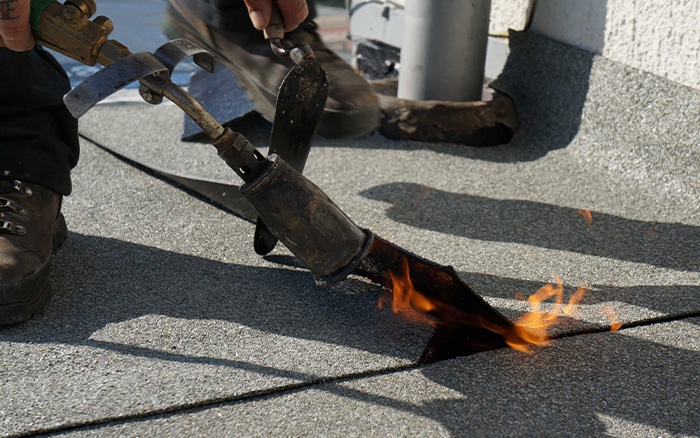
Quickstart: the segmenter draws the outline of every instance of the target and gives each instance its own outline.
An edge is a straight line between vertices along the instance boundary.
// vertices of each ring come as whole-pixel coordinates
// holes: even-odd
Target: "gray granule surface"
[[[28,323],[1,330],[0,367],[4,375],[0,435],[117,415],[125,415],[218,397],[233,397],[280,386],[410,363],[420,355],[431,329],[401,320],[387,308],[377,309],[381,288],[353,279],[331,290],[315,287],[311,274],[301,268],[264,261],[252,252],[253,225],[188,195],[121,162],[84,141],[82,165],[75,172],[75,194],[66,200],[64,211],[71,231],[68,243],[55,260],[52,280],[56,297],[44,312]],[[292,257],[286,250],[276,252],[283,261]]]
[[[311,389],[286,393],[194,412],[73,433],[71,437],[206,435],[227,436],[391,436],[488,437],[561,436],[690,437],[700,434],[700,319],[696,318],[608,333],[567,338],[530,355],[510,350],[501,350],[443,362],[414,370],[348,382],[319,385]]]
[[[499,310],[514,320],[529,308],[520,298],[561,277],[566,301],[580,285],[589,290],[581,304],[553,330],[554,335],[608,327],[611,312],[621,323],[645,326],[561,339],[531,355],[504,349],[405,371],[392,371],[416,362],[432,330],[376,306],[383,293],[378,286],[354,277],[329,290],[315,286],[311,275],[281,246],[267,260],[252,252],[253,225],[124,163],[83,140],[81,161],[74,173],[74,194],[63,201],[71,239],[55,260],[52,278],[55,297],[45,312],[24,325],[0,329],[0,436],[105,423],[76,430],[76,435],[111,436],[233,435],[302,436],[689,436],[700,435],[697,411],[700,337],[698,317],[656,324],[653,320],[700,314],[700,187],[697,181],[700,150],[700,92],[539,37],[520,33],[511,35],[511,59],[495,87],[514,98],[522,126],[510,145],[491,148],[389,141],[378,135],[347,141],[317,139],[304,173],[321,188],[360,226],[437,263],[454,266],[462,278]],[[96,106],[81,121],[81,133],[92,140],[163,168],[233,183],[239,182],[208,144],[179,142],[183,115],[175,105],[113,104]],[[241,131],[264,150],[265,133]],[[361,373],[385,370],[385,375],[363,378]],[[162,410],[174,410],[172,417],[152,415]],[[177,412],[185,406],[201,406],[197,411]]]

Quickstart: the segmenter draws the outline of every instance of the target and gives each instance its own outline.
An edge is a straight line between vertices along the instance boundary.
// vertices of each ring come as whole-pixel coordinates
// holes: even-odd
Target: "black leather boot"
[[[63,216],[60,212],[62,196],[37,184],[8,179],[0,179],[0,325],[14,324],[29,319],[43,309],[50,300],[52,294],[49,278],[51,259],[67,238],[67,228]]]

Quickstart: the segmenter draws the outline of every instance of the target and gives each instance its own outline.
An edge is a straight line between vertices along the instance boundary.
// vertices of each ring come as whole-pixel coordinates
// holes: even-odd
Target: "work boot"
[[[278,57],[272,53],[269,42],[264,39],[262,32],[255,31],[250,23],[236,24],[241,30],[233,29],[231,24],[225,30],[208,24],[200,19],[179,0],[170,0],[164,21],[164,32],[170,38],[186,38],[196,43],[210,52],[223,64],[236,74],[239,84],[246,92],[248,97],[255,105],[257,111],[271,123],[274,119],[277,92],[285,76],[294,65],[291,60]],[[367,82],[356,73],[346,62],[325,46],[316,30],[314,21],[307,21],[285,36],[292,41],[308,44],[314,52],[317,61],[327,72],[330,84],[326,106],[317,131],[320,136],[328,138],[354,138],[368,134],[379,128],[380,114],[377,97]]]
[[[0,325],[14,324],[29,319],[43,309],[50,300],[52,294],[49,278],[50,265],[53,254],[62,246],[67,236],[67,230],[64,218],[60,211],[61,199],[60,195],[40,185],[7,179],[0,179]]]

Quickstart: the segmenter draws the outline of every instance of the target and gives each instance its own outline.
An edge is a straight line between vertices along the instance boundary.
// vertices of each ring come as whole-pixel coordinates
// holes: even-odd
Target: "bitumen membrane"
[[[328,290],[315,285],[311,274],[282,246],[265,259],[252,250],[253,224],[117,159],[95,145],[102,144],[166,169],[238,184],[238,180],[207,144],[181,142],[183,113],[172,104],[118,103],[99,105],[81,119],[82,159],[73,174],[75,190],[62,207],[70,230],[69,241],[56,258],[52,275],[54,299],[45,311],[30,322],[0,330],[0,435],[151,436],[603,436],[698,436],[700,388],[700,232],[697,173],[700,135],[695,127],[700,113],[700,92],[528,33],[513,33],[507,68],[494,86],[514,98],[522,126],[511,144],[492,148],[390,141],[377,134],[349,141],[317,139],[304,172],[360,226],[432,261],[451,266],[487,301],[513,320],[530,308],[522,299],[559,277],[567,300],[579,286],[589,289],[579,307],[551,332],[561,338],[529,355],[506,348],[421,367],[416,362],[433,329],[377,306],[386,291],[355,276]],[[264,122],[240,130],[264,151],[266,137]],[[623,328],[609,333],[611,311]]]
[[[700,381],[687,371],[696,367],[700,355],[697,345],[688,336],[698,337],[700,319],[695,318],[614,332],[569,338],[531,355],[524,355],[511,350],[493,351],[412,370],[348,381],[331,382],[302,390],[291,390],[239,402],[160,417],[149,421],[135,421],[98,429],[78,431],[67,436],[151,436],[176,434],[230,436],[429,436],[442,437],[465,436],[624,436],[632,437],[696,436],[700,425],[697,413],[700,408]]]

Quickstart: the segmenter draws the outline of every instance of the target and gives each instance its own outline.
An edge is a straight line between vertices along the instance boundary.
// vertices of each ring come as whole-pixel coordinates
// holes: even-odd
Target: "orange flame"
[[[531,310],[519,318],[514,324],[513,335],[505,335],[507,344],[513,348],[525,352],[532,352],[530,345],[545,346],[551,343],[548,333],[549,328],[561,322],[559,314],[573,315],[574,311],[574,306],[578,304],[587,290],[581,287],[573,294],[566,306],[562,310],[563,302],[563,285],[560,277],[555,277],[557,286],[549,284],[544,286],[528,297]],[[556,296],[555,307],[551,312],[546,312],[540,309],[540,304],[546,300]]]
[[[557,285],[545,285],[527,299],[530,304],[531,310],[519,318],[511,327],[501,326],[480,318],[468,321],[461,319],[459,315],[463,315],[459,310],[436,300],[432,300],[416,290],[410,278],[409,273],[408,261],[404,258],[401,273],[389,273],[392,280],[393,298],[392,307],[393,313],[401,313],[410,319],[419,320],[435,326],[435,322],[424,314],[431,311],[439,320],[479,326],[503,336],[509,346],[517,350],[530,353],[532,345],[545,346],[551,343],[548,333],[549,328],[561,322],[560,313],[571,316],[574,312],[574,306],[580,302],[587,290],[579,287],[565,306],[563,306],[563,284],[559,278],[555,277]],[[540,309],[540,305],[543,301],[556,296],[555,307],[550,313]],[[381,298],[378,307],[383,307]]]
[[[622,327],[622,323],[619,322],[617,318],[616,313],[613,307],[609,305],[603,306],[603,311],[606,316],[610,322],[610,331],[616,331]]]
[[[577,213],[584,217],[588,225],[588,229],[592,227],[593,221],[592,216],[589,210],[584,209],[580,209]]]
[[[569,303],[567,305],[563,310],[563,313],[567,315],[573,315],[575,312],[574,306],[581,302],[583,296],[589,291],[585,288],[579,287],[570,299]]]
[[[434,326],[434,321],[417,312],[422,312],[426,313],[436,310],[435,304],[429,299],[415,289],[409,275],[408,261],[405,257],[403,260],[403,268],[401,273],[396,275],[390,271],[389,273],[392,280],[392,290],[393,294],[392,311],[395,313],[403,313],[411,319],[417,319],[428,323]]]

